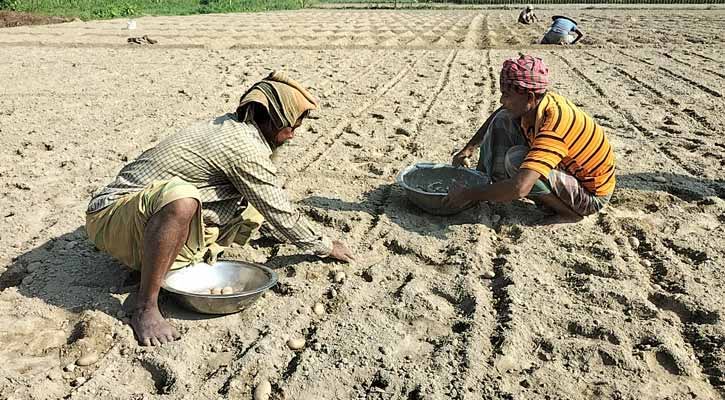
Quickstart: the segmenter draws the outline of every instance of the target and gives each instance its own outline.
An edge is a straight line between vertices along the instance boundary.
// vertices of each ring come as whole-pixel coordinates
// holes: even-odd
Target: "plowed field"
[[[0,376],[0,399],[247,399],[261,380],[272,382],[272,399],[717,399],[725,394],[725,98],[725,10],[576,10],[569,13],[588,36],[574,47],[534,45],[548,25],[516,26],[517,12],[497,10],[378,11],[326,10],[137,19],[138,29],[128,31],[125,19],[0,29]],[[127,320],[138,279],[116,261],[94,250],[83,230],[85,208],[92,193],[111,181],[121,166],[178,129],[234,110],[242,91],[273,69],[288,71],[321,98],[322,110],[308,120],[278,161],[289,194],[309,218],[352,246],[359,261],[348,266],[299,254],[294,247],[260,238],[250,248],[232,249],[228,256],[264,262],[278,272],[281,283],[244,312],[212,319],[185,311],[164,296],[161,310],[184,334],[180,341],[158,348],[138,348]],[[502,61],[522,51],[541,56],[550,67],[554,89],[597,118],[616,150],[618,187],[606,211],[574,225],[539,225],[543,214],[530,203],[484,204],[449,218],[427,215],[410,204],[393,178],[404,167],[419,161],[447,162],[498,105],[498,74]],[[65,372],[64,367],[89,350],[100,354],[97,363]],[[294,353],[284,344],[290,337],[306,337],[306,348]],[[128,44],[127,37],[146,35],[158,44]],[[317,301],[326,307],[323,316],[311,311]],[[347,273],[342,283],[332,280],[337,270]],[[541,10],[543,19],[566,10]]]

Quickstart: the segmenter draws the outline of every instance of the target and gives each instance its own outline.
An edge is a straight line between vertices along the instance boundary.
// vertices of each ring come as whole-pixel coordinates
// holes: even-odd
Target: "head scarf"
[[[267,77],[255,84],[241,97],[237,113],[240,122],[251,122],[254,117],[248,104],[257,103],[267,111],[276,129],[280,130],[286,127],[293,127],[303,114],[310,110],[318,109],[318,100],[314,97],[296,81],[290,78],[283,72],[271,72]]]
[[[534,9],[532,5],[526,5],[525,9],[528,11],[532,11]]]
[[[521,54],[518,59],[509,59],[504,61],[500,76],[500,83],[501,89],[508,88],[520,93],[532,92],[535,93],[545,93],[549,85],[548,68],[540,58]]]

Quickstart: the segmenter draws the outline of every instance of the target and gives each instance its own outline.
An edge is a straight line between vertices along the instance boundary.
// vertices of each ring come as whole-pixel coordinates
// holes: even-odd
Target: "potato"
[[[253,398],[255,400],[266,400],[270,398],[271,392],[271,386],[270,382],[266,380],[262,380],[257,386],[254,391]]]
[[[79,366],[88,366],[93,364],[97,362],[99,358],[97,353],[93,352],[92,352],[85,354],[78,359],[77,358],[76,364]]]
[[[287,342],[287,346],[292,350],[299,350],[303,348],[304,348],[305,344],[306,343],[304,338],[295,338],[293,339],[289,339]]]

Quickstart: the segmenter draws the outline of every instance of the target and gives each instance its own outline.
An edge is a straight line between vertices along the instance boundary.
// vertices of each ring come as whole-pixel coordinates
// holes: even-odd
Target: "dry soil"
[[[724,305],[725,225],[725,69],[723,10],[608,10],[580,8],[570,13],[588,36],[574,48],[533,45],[548,25],[517,26],[515,10],[316,10],[251,14],[140,18],[130,32],[125,20],[5,28],[0,35],[0,399],[248,399],[259,382],[269,380],[273,399],[718,399],[725,393]],[[184,311],[166,296],[162,298],[163,311],[185,336],[179,341],[161,348],[139,348],[127,323],[137,280],[117,262],[95,250],[83,234],[84,211],[91,194],[113,179],[123,164],[182,127],[232,111],[245,88],[274,69],[286,70],[321,97],[323,108],[307,122],[279,159],[289,193],[307,216],[355,249],[359,262],[347,266],[302,255],[290,246],[259,238],[249,248],[233,249],[228,256],[262,261],[279,272],[280,284],[243,313],[211,318]],[[428,216],[411,205],[393,179],[399,170],[418,161],[448,161],[498,104],[498,72],[502,61],[521,50],[543,57],[550,67],[555,89],[594,116],[604,127],[616,151],[619,185],[607,210],[574,225],[539,225],[545,215],[529,203],[485,204],[451,217]],[[99,356],[92,365],[66,368],[84,353]],[[285,342],[305,337],[304,349],[291,352]],[[158,44],[129,44],[126,39],[147,35]],[[540,10],[543,19],[566,10]],[[332,278],[339,270],[347,274],[340,283]],[[317,302],[324,306],[323,316],[312,311]]]

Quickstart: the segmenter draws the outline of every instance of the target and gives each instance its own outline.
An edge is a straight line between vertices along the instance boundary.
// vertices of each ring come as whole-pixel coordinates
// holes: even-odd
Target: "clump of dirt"
[[[60,23],[67,22],[72,20],[64,17],[40,15],[22,12],[6,11],[0,11],[0,28],[21,26],[26,25],[40,25]]]

